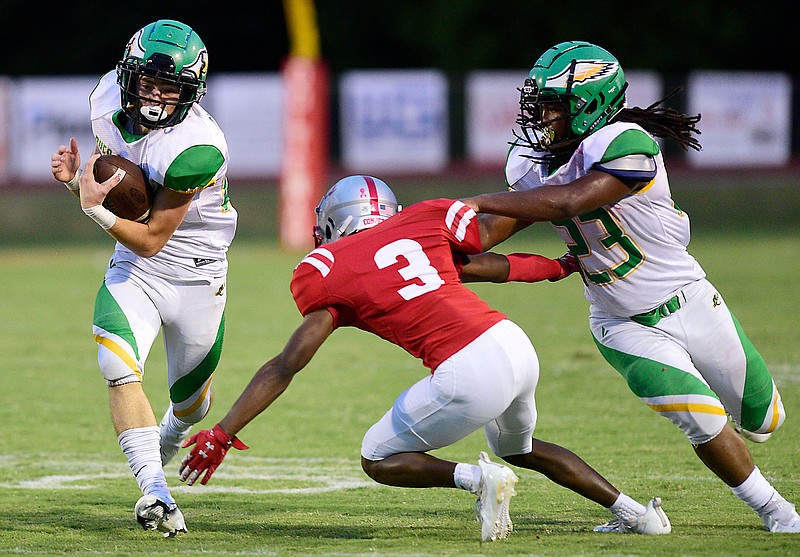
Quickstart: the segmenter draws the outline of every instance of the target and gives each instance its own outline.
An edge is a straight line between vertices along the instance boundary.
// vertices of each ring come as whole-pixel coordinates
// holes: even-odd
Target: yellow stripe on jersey
[[[108,338],[97,335],[93,335],[98,345],[102,345],[120,358],[135,374],[140,382],[142,378],[141,372],[138,369],[137,363],[119,344]]]
[[[727,415],[723,407],[709,404],[695,403],[686,403],[656,404],[648,404],[649,407],[655,411],[660,413],[671,412],[686,412],[701,413],[726,416]]]

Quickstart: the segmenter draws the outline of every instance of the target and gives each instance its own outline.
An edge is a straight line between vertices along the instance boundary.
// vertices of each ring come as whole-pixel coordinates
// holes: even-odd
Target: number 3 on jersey
[[[398,269],[398,273],[407,281],[418,279],[422,284],[411,284],[401,288],[396,292],[407,301],[439,288],[444,284],[444,280],[439,276],[438,272],[431,264],[421,245],[416,241],[409,239],[401,239],[384,246],[375,253],[374,260],[379,269],[384,269],[398,262],[400,255],[407,260],[408,265]]]
[[[604,270],[598,269],[585,275],[588,280],[599,285],[605,285],[624,278],[634,271],[644,260],[644,256],[634,241],[624,233],[617,222],[611,214],[603,208],[599,208],[586,214],[578,216],[575,220],[559,220],[552,223],[555,227],[564,228],[572,239],[572,243],[568,243],[570,252],[577,257],[591,255],[589,240],[594,238],[605,250],[610,252],[615,246],[622,250],[626,255],[625,259],[613,266]]]

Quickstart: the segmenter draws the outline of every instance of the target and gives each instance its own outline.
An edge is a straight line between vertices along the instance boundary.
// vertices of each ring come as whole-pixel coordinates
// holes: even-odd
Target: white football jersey
[[[116,72],[112,71],[102,77],[90,96],[91,123],[97,145],[101,154],[116,154],[132,161],[141,167],[155,190],[164,187],[193,196],[187,215],[161,251],[151,258],[139,257],[120,243],[115,244],[115,261],[128,261],[145,271],[169,278],[185,280],[223,276],[227,270],[226,253],[236,231],[237,214],[230,202],[226,175],[229,157],[227,144],[222,131],[212,117],[197,103],[193,104],[185,119],[176,126],[154,130],[143,136],[133,135],[123,124],[119,87],[116,82]]]
[[[572,252],[578,256],[584,271],[585,295],[594,307],[612,314],[626,317],[648,311],[666,301],[684,286],[705,276],[703,269],[687,251],[690,238],[689,216],[673,203],[662,155],[659,149],[654,158],[656,165],[656,176],[645,186],[615,203],[567,220],[552,223]],[[547,167],[524,156],[534,154],[530,147],[512,146],[506,163],[506,178],[510,188],[519,191],[546,185],[556,186],[569,183],[585,175],[597,163],[607,164],[612,159],[607,153],[612,142],[628,129],[647,133],[637,124],[619,122],[607,125],[583,140],[568,162],[547,176]]]

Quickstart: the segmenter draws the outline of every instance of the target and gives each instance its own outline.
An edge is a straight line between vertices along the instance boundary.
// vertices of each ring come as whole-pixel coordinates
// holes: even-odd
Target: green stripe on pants
[[[123,311],[109,290],[104,282],[98,291],[95,302],[93,320],[94,325],[110,333],[117,335],[128,343],[134,352],[137,360],[139,359],[139,355],[137,343],[127,318]]]
[[[194,394],[208,379],[215,370],[220,359],[224,336],[225,320],[225,316],[223,312],[215,342],[208,353],[198,366],[187,374],[176,381],[170,388],[170,398],[172,402],[177,404],[186,400]]]
[[[672,395],[684,395],[691,394],[709,396],[718,399],[717,395],[702,381],[686,371],[652,360],[621,352],[605,346],[593,337],[596,345],[603,356],[625,379],[632,392],[640,398],[648,398]]]
[[[745,430],[754,431],[759,429],[762,425],[772,402],[773,388],[773,380],[764,360],[744,332],[740,324],[733,314],[730,313],[746,357],[746,370],[744,391],[742,399],[742,412],[741,425]]]

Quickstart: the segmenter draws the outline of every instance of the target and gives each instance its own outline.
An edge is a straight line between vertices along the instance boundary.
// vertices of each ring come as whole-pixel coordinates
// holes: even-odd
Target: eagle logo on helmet
[[[571,64],[560,73],[547,79],[546,87],[561,87],[565,88],[569,85],[579,84],[602,79],[614,73],[619,67],[619,63],[615,62],[598,60],[577,60]]]

